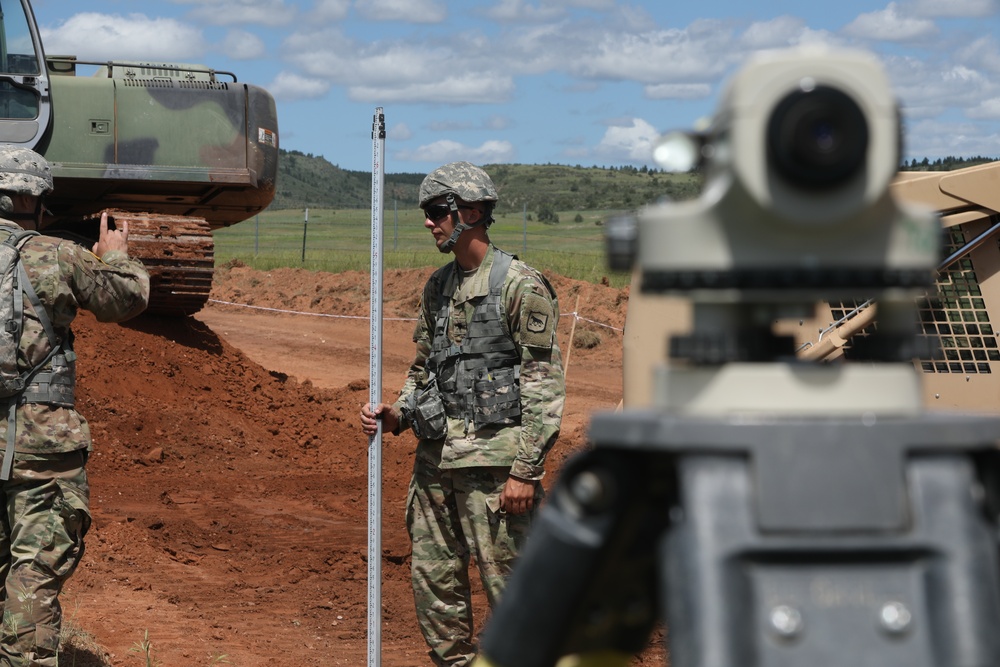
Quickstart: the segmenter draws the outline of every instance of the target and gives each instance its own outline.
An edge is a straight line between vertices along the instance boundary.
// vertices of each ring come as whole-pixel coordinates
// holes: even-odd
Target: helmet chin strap
[[[438,248],[441,253],[449,253],[455,245],[461,233],[472,226],[461,222],[458,211],[458,207],[453,194],[449,193],[446,198],[447,203],[450,209],[450,214],[454,227],[453,231],[449,238],[442,244]]]

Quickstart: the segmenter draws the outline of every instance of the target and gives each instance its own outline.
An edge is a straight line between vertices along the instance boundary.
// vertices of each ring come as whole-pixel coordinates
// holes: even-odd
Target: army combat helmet
[[[53,181],[49,164],[45,158],[30,149],[11,145],[0,145],[0,214],[9,214],[14,210],[10,196],[25,195],[41,197],[52,191]]]
[[[492,180],[484,170],[466,161],[460,161],[444,165],[436,169],[426,176],[419,189],[419,205],[422,209],[432,200],[444,196],[451,211],[451,216],[455,226],[453,233],[438,249],[443,253],[451,252],[461,233],[470,227],[458,219],[458,201],[469,203],[484,202],[483,219],[479,224],[485,224],[487,228],[494,222],[492,211],[498,199],[497,192]]]

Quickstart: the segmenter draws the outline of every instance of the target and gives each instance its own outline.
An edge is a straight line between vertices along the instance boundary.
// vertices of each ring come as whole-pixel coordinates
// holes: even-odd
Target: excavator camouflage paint
[[[51,164],[56,188],[48,200],[44,232],[89,241],[95,239],[101,212],[108,209],[115,220],[129,219],[131,252],[150,269],[153,291],[149,311],[164,314],[191,314],[203,306],[210,292],[214,261],[212,230],[248,219],[266,208],[274,198],[278,153],[277,113],[273,97],[260,87],[237,82],[236,75],[198,65],[126,62],[84,62],[72,56],[45,56],[29,0],[0,0],[0,141],[21,145],[41,153]],[[90,76],[79,75],[86,68],[96,71]]]
[[[939,214],[944,236],[944,254],[939,265],[935,292],[929,294],[918,303],[920,333],[937,345],[937,353],[914,362],[923,373],[924,401],[928,409],[994,412],[1000,411],[1000,216],[1000,161],[948,172],[900,172],[890,187],[895,197],[927,206]],[[682,298],[641,294],[636,273],[632,282],[624,339],[624,407],[650,406],[653,389],[651,367],[667,362],[667,342],[671,334],[683,332],[691,328],[689,304]],[[776,331],[796,337],[799,358],[832,363],[851,359],[851,339],[877,326],[877,303],[820,303],[812,320],[776,322]]]

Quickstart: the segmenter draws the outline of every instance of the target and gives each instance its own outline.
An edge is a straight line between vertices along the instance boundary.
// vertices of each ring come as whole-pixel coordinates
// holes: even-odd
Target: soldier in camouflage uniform
[[[430,172],[421,185],[419,203],[439,251],[454,254],[456,260],[435,272],[424,287],[415,337],[416,356],[398,400],[393,404],[365,405],[360,413],[363,430],[370,435],[377,433],[377,418],[390,433],[412,428],[419,438],[405,517],[412,544],[412,579],[418,619],[435,665],[468,666],[476,655],[469,578],[470,558],[475,560],[491,608],[497,603],[543,494],[544,459],[558,436],[565,399],[564,373],[556,335],[559,310],[554,290],[540,273],[492,245],[487,232],[498,197],[493,182],[481,168],[459,161]]]
[[[93,312],[99,321],[120,322],[140,313],[148,303],[150,283],[144,266],[127,255],[128,229],[108,230],[107,217],[102,215],[99,239],[91,251],[72,242],[42,235],[27,236],[21,247],[22,264],[33,292],[45,315],[40,317],[30,298],[24,297],[23,328],[16,354],[18,370],[26,372],[42,364],[30,377],[23,393],[1,400],[0,432],[7,447],[0,489],[5,511],[0,522],[0,597],[3,607],[0,665],[14,667],[55,667],[58,663],[61,610],[58,597],[62,586],[73,572],[84,552],[83,538],[90,524],[89,493],[85,465],[92,442],[86,420],[72,407],[75,366],[70,325],[80,307]],[[42,213],[42,196],[53,189],[47,161],[30,149],[0,145],[0,242],[12,232],[38,228]]]

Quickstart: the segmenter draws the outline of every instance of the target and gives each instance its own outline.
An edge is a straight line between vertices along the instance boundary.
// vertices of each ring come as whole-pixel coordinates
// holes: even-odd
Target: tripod
[[[735,390],[730,404],[715,404],[716,414],[682,414],[653,409],[594,415],[589,432],[595,447],[568,463],[539,520],[503,600],[483,637],[483,651],[493,665],[552,666],[564,654],[591,654],[595,665],[627,664],[625,657],[642,650],[657,619],[667,621],[671,666],[983,666],[1000,664],[1000,568],[997,561],[996,488],[998,418],[932,414],[869,404],[873,389],[891,402],[916,395],[911,365],[819,367],[784,363],[735,363],[717,367],[662,371],[657,386],[668,394],[715,382]],[[798,395],[798,406],[839,404],[824,415],[779,402],[785,394]],[[768,387],[768,395],[739,400],[740,386]],[[744,410],[748,403],[765,402],[779,396],[770,412]]]
[[[926,413],[913,358],[928,358],[918,343],[914,299],[927,289],[940,256],[940,222],[929,212],[895,200],[888,188],[900,162],[899,110],[880,64],[864,52],[807,47],[758,54],[728,83],[720,109],[703,133],[665,136],[656,152],[680,171],[700,168],[707,177],[697,201],[657,203],[606,229],[612,268],[637,268],[643,294],[687,296],[693,305],[690,332],[669,339],[669,363],[654,369],[650,406],[593,416],[589,432],[593,448],[568,463],[542,511],[502,601],[485,629],[482,662],[500,667],[544,667],[577,655],[576,665],[624,665],[645,646],[656,621],[666,622],[671,667],[994,667],[1000,664],[1000,568],[997,539],[1000,513],[1000,417]],[[793,341],[776,333],[779,320],[808,318],[817,301],[869,301],[878,302],[877,325],[863,337],[852,339],[855,362],[831,364],[797,360]]]

